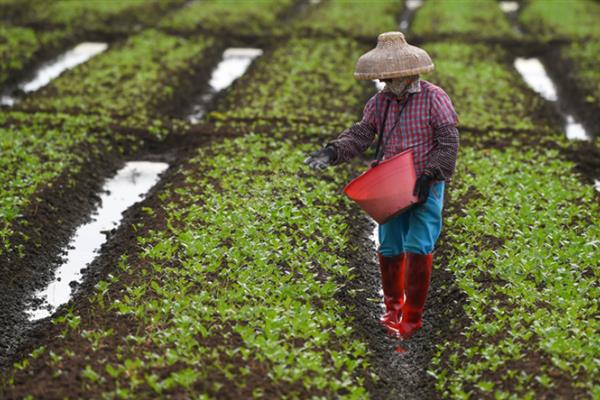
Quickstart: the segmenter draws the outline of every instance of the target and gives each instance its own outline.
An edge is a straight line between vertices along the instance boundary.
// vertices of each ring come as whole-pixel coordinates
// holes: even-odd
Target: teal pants
[[[414,206],[407,211],[395,217],[386,223],[379,226],[379,239],[380,243],[379,252],[386,257],[391,257],[406,252],[421,254],[428,254],[432,252],[441,231],[442,225],[442,214],[444,190],[445,186],[444,182],[437,182],[432,185],[428,198],[425,203]]]

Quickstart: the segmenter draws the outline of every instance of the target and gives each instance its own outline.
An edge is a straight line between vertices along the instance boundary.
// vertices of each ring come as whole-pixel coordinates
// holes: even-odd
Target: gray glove
[[[335,149],[331,146],[324,147],[325,148],[312,152],[309,157],[304,160],[304,163],[309,165],[312,169],[323,169],[329,166],[334,159],[336,155]]]

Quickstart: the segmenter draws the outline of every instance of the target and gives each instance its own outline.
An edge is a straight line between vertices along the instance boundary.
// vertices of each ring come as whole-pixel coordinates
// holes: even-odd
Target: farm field
[[[591,0],[499,2],[492,0],[382,0],[377,2],[266,0],[254,2],[154,0],[145,2],[0,0],[0,93],[11,98],[0,109],[0,305],[0,399],[276,398],[419,399],[600,399],[599,271],[600,259],[600,118],[599,32],[600,3]],[[460,147],[456,171],[446,190],[443,233],[434,252],[433,275],[422,329],[408,341],[389,336],[378,323],[382,303],[372,221],[341,192],[346,183],[366,169],[374,149],[347,164],[313,171],[302,161],[360,118],[365,102],[378,91],[374,83],[351,78],[357,58],[376,44],[377,34],[401,27],[409,41],[429,52],[437,68],[421,78],[441,86],[450,96],[459,116]],[[78,280],[68,285],[72,295],[67,302],[53,304],[39,294],[61,275],[80,227],[94,221],[112,193],[105,193],[109,181],[133,161],[168,164],[155,185],[110,228],[99,231],[102,241],[87,244],[93,261],[75,265]],[[106,43],[106,48],[32,91],[19,90],[45,66],[79,43]],[[257,56],[247,69],[239,67],[230,87],[214,84],[227,50],[251,48]],[[527,76],[534,61],[548,76]],[[198,121],[190,119],[191,110],[200,104],[202,111]],[[144,170],[130,177],[130,191]]]

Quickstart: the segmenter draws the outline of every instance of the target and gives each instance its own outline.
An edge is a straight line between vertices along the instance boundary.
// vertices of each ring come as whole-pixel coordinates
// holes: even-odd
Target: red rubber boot
[[[422,325],[422,317],[429,287],[432,270],[432,253],[426,254],[407,253],[406,260],[405,290],[406,298],[400,323],[396,327],[398,334],[403,338],[407,338],[413,335]]]
[[[381,316],[380,321],[384,326],[389,327],[395,326],[399,323],[403,305],[404,305],[404,285],[405,253],[392,257],[385,257],[378,252],[380,264],[381,278],[384,295],[384,301],[386,308],[386,312]]]

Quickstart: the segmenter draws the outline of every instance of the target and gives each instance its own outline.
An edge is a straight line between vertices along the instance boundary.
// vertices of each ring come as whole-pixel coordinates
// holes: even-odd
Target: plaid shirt
[[[331,164],[338,164],[346,161],[367,149],[373,141],[377,132],[384,132],[383,147],[384,159],[409,149],[413,150],[415,168],[417,176],[426,173],[439,180],[449,179],[454,168],[458,146],[458,133],[455,127],[458,123],[458,118],[448,95],[440,87],[421,79],[419,85],[408,90],[409,94],[399,98],[387,91],[378,92],[368,101],[364,109],[362,121],[343,132],[336,139],[329,142],[336,150],[336,157]],[[386,122],[384,120],[385,109],[389,106]],[[400,109],[402,111],[398,120]]]

